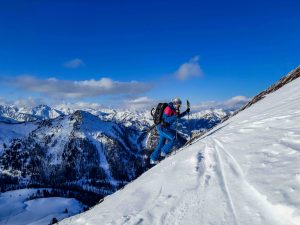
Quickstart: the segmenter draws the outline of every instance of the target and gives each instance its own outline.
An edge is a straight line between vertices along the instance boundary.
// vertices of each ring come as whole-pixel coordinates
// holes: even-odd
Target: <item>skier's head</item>
[[[177,109],[179,109],[182,103],[181,99],[177,97],[178,98],[173,99],[172,102],[173,106]]]

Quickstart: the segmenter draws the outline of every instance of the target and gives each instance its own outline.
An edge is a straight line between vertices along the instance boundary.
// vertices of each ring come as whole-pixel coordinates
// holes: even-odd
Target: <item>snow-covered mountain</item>
[[[63,115],[70,115],[77,111],[77,109],[66,106],[59,105],[59,110],[45,105],[40,105],[33,108],[27,107],[19,108],[15,106],[0,106],[0,122],[13,123],[17,123],[27,121],[33,121],[49,119],[53,119]],[[85,111],[97,116],[104,121],[114,122],[123,126],[141,131],[145,131],[150,128],[153,123],[152,117],[149,111],[139,111],[121,110],[107,109],[102,107],[98,109],[87,108]],[[190,114],[189,118],[186,117],[179,121],[178,125],[176,127],[186,138],[192,133],[204,132],[221,122],[226,117],[230,116],[235,111],[219,108],[221,109],[209,109],[193,112]]]
[[[33,108],[29,107],[20,107],[4,105],[0,105],[0,121],[15,123],[18,122],[52,119],[56,118],[62,115],[68,115],[73,114],[76,110],[82,110],[75,107],[71,108],[68,106],[58,105],[58,109],[45,105],[39,105]],[[151,115],[149,110],[140,111],[122,110],[109,109],[101,107],[97,109],[91,108],[87,108],[83,110],[97,116],[101,119],[105,121],[111,121],[116,122],[125,126],[130,127],[134,126],[136,129],[143,130],[153,124]],[[214,120],[220,120],[225,117],[233,113],[235,111],[220,108],[218,109],[208,109],[194,112],[190,114],[190,119],[196,121],[201,119]],[[194,128],[198,129],[199,125]],[[205,128],[205,126],[201,126],[201,128]]]
[[[36,185],[42,186],[44,185],[57,186],[57,184],[71,184],[86,190],[105,195],[109,194],[116,190],[142,173],[148,166],[144,158],[157,143],[158,139],[157,135],[150,135],[145,133],[153,123],[149,111],[139,112],[108,110],[97,111],[93,109],[89,112],[78,110],[68,115],[44,105],[41,105],[32,109],[2,106],[3,121],[0,125],[0,178],[1,182],[0,187],[2,191]],[[191,114],[189,119],[185,118],[178,123],[178,140],[175,148],[181,147],[185,143],[190,131],[201,131],[209,129],[217,124],[228,113],[214,110]],[[18,122],[33,120],[32,122]]]
[[[84,111],[77,111],[70,115],[62,115],[54,119],[48,120],[38,120],[34,122],[26,122],[13,124],[5,123],[0,123],[0,162],[1,174],[9,175],[19,179],[18,185],[25,185],[37,183],[43,184],[42,180],[46,180],[49,185],[52,181],[54,185],[60,177],[69,178],[64,181],[73,182],[81,186],[89,187],[88,183],[78,183],[76,178],[86,176],[90,178],[96,179],[90,175],[89,170],[97,170],[92,173],[101,174],[96,180],[101,180],[102,186],[109,186],[107,193],[110,193],[118,187],[113,187],[118,183],[122,184],[130,181],[147,168],[143,156],[145,152],[144,150],[149,148],[146,144],[149,137],[145,132],[150,126],[152,122],[146,113],[134,114],[127,112],[106,113],[102,112],[96,116]],[[207,114],[192,114],[190,120],[183,120],[178,126],[178,147],[182,146],[185,142],[183,134],[188,134],[187,122],[192,129],[208,129],[220,122],[220,118],[211,114],[206,118]],[[151,148],[157,143],[158,137],[154,136],[154,143]],[[89,156],[93,159],[89,161]],[[82,169],[86,173],[80,172]],[[36,174],[33,179],[32,174]],[[51,177],[55,177],[54,181]],[[92,183],[96,183],[94,179]]]
[[[13,106],[0,105],[0,122],[7,122],[12,123],[28,121],[33,121],[39,119],[33,115],[22,112],[20,112],[18,108]]]
[[[158,142],[158,137],[155,133],[145,133],[153,123],[149,111],[142,111],[138,112],[107,109],[96,110],[88,107],[87,111],[77,110],[61,106],[59,111],[43,104],[34,108],[10,106],[1,106],[0,115],[0,190],[4,191],[32,187],[47,187],[71,191],[59,197],[75,197],[90,206],[96,204],[97,201],[105,196],[114,192],[137,177],[149,168],[148,161],[146,157]],[[187,118],[180,120],[177,126],[178,132],[177,141],[174,148],[179,148],[184,145],[190,134],[205,131],[220,123],[223,118],[232,112],[214,109],[193,113]]]
[[[11,123],[17,123],[27,121],[38,121],[56,118],[63,115],[70,115],[75,113],[77,108],[70,108],[70,105],[65,106],[61,105],[57,106],[59,110],[50,107],[45,105],[40,105],[33,108],[24,107],[20,108],[13,106],[1,106],[0,117],[0,122]],[[174,129],[176,129],[183,138],[187,139],[191,136],[201,134],[210,129],[219,123],[225,118],[231,115],[235,111],[220,109],[209,109],[205,110],[202,110],[198,112],[192,112],[189,116],[179,120]],[[130,129],[134,129],[141,132],[145,132],[152,126],[153,122],[152,117],[149,111],[137,111],[108,109],[101,107],[97,107],[95,108],[87,108],[85,111],[96,116],[103,121],[113,122]],[[157,144],[158,138],[154,129],[150,135],[154,135],[154,141],[150,145],[146,145],[146,149],[152,149]],[[148,137],[144,136],[138,140],[144,141],[142,139]]]
[[[14,106],[0,105],[0,121],[9,122],[13,123],[20,122],[40,120],[47,119],[52,119],[64,114],[64,113],[56,109],[52,109],[52,108],[46,105],[39,105],[35,107],[31,108],[32,107],[18,107]]]
[[[32,115],[40,119],[51,119],[56,118],[62,115],[64,115],[64,113],[56,109],[54,109],[46,105],[39,105],[33,108],[26,111],[24,113]]]
[[[69,116],[61,116],[52,120],[46,120],[38,122],[30,122],[18,124],[0,124],[0,169],[1,167],[0,179],[5,179],[6,182],[2,182],[0,186],[3,190],[12,188],[25,187],[29,185],[50,186],[75,185],[86,190],[95,192],[104,195],[111,193],[128,182],[135,178],[145,170],[145,164],[142,153],[142,142],[137,142],[141,134],[138,130],[132,129],[113,122],[104,121],[93,115],[87,112],[81,111],[77,111]],[[7,182],[8,176],[12,178],[12,182]]]
[[[64,220],[60,224],[72,225],[95,224],[182,224],[187,225],[191,224],[214,225],[220,224],[227,225],[237,224],[250,225],[295,225],[300,224],[300,141],[300,79],[294,79],[300,76],[300,67],[288,75],[289,81],[270,91],[257,101],[213,129],[203,136],[148,171],[124,188],[105,198],[103,202],[86,212]]]

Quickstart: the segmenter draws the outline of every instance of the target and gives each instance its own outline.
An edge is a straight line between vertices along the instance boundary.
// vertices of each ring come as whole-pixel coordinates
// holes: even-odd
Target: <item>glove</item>
[[[179,116],[180,115],[180,111],[178,110],[176,110],[176,116]]]
[[[190,112],[190,108],[187,108],[186,111],[188,114]]]

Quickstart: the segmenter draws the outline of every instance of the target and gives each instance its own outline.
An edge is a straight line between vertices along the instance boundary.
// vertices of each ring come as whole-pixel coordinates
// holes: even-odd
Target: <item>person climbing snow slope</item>
[[[190,112],[190,110],[189,105],[187,109],[187,110],[182,113],[180,113],[180,107],[182,104],[182,100],[181,102],[180,98],[175,98],[169,103],[168,103],[163,112],[162,119],[162,120],[156,127],[160,137],[158,145],[156,147],[150,157],[150,164],[154,165],[157,164],[160,157],[164,157],[168,154],[169,154],[174,144],[176,137],[176,130],[172,129],[171,125],[175,123],[178,119],[183,117]]]

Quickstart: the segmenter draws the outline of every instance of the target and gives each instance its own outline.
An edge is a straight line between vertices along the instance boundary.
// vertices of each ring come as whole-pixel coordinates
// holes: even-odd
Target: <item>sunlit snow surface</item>
[[[300,224],[300,79],[298,79],[267,96],[256,104],[218,126],[204,137],[176,154],[168,158],[116,193],[105,198],[104,202],[84,213],[67,219],[60,223],[72,225],[79,224],[91,225],[108,224],[175,224],[228,225],[281,225]]]
[[[27,200],[30,195],[36,193],[37,189],[20,189],[22,190],[11,191],[0,194],[0,224],[7,225],[45,225],[49,224],[54,217],[60,220],[69,216],[77,214],[83,210],[83,205],[75,199],[69,198],[52,197],[50,198],[43,198],[31,200]],[[68,209],[68,213],[64,213],[65,209]]]

